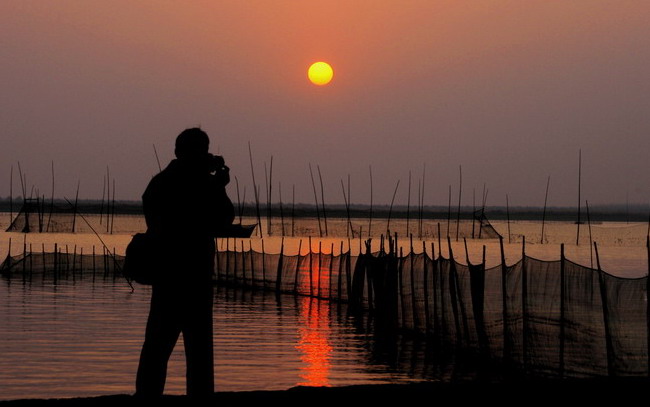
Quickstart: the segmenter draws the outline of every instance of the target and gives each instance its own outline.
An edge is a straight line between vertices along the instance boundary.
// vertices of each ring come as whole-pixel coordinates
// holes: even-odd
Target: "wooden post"
[[[590,251],[590,266],[593,270],[593,252],[591,242],[593,242],[591,225],[590,220],[590,216],[589,209],[588,200],[586,200],[586,211],[588,226],[589,233]]]
[[[257,221],[258,229],[260,237],[264,236],[263,235],[262,230],[261,216],[259,202],[259,190],[256,183],[255,179],[255,175],[253,163],[252,153],[250,141],[248,143],[249,156],[253,185],[254,193],[256,208]]]
[[[229,238],[227,237],[225,238],[226,242],[226,252],[225,250],[226,256],[226,261],[225,272],[226,280],[227,282],[230,276],[230,255]],[[233,280],[234,282],[234,278],[233,276]]]
[[[428,256],[426,252],[426,242],[422,240],[423,250],[423,264],[423,272],[424,274],[423,279],[424,293],[425,325],[425,329],[427,334],[431,332],[431,326],[429,306],[429,288],[428,269],[427,260]]]
[[[293,184],[292,187],[292,202],[291,219],[292,217],[291,224],[291,236],[294,237],[295,214],[295,184]]]
[[[406,309],[403,290],[403,263],[404,258],[403,254],[403,250],[404,249],[400,248],[400,255],[401,261],[399,262],[398,273],[398,284],[399,300],[399,304],[401,304],[402,316],[402,327],[403,329],[406,319]]]
[[[502,279],[501,277],[502,300],[502,309],[503,331],[503,356],[506,366],[510,365],[511,361],[511,339],[509,335],[507,293],[507,267],[505,257],[503,242],[503,238],[499,236],[501,259]]]
[[[309,168],[312,186],[314,195],[316,211],[319,229],[319,235],[322,239],[323,235],[323,234],[320,217],[320,212],[318,199],[314,180],[313,175],[313,173],[310,162],[309,164]],[[311,252],[311,247],[310,250]]]
[[[321,196],[322,210],[325,228],[325,236],[328,236],[328,231],[327,218],[325,206],[324,195],[324,190],[322,178],[320,168],[318,164],[317,167],[320,182]]]
[[[373,183],[372,172],[372,168],[373,167],[369,166],[370,182],[370,201],[369,220],[368,233],[368,237],[371,237],[371,229],[373,213]]]
[[[462,186],[462,166],[459,166],[460,181],[459,192],[458,208],[457,215],[457,220],[456,237],[456,241],[458,241],[459,237],[459,233],[460,213],[461,206]]]
[[[308,239],[309,249],[309,253],[308,251],[309,259],[309,278],[310,296],[312,297],[314,296],[313,283],[313,259],[312,244],[311,237],[310,235]]]
[[[258,284],[255,282],[256,274],[255,269],[254,252],[252,246],[252,242],[253,241],[249,240],[249,255],[251,267],[251,278],[253,282],[253,285],[255,286]]]
[[[646,301],[646,310],[647,332],[647,339],[648,375],[650,378],[650,301]],[[646,292],[649,293],[650,291],[650,233],[647,235],[646,244],[648,260],[648,274],[646,277]]]
[[[506,205],[507,221],[508,237],[509,245],[511,242],[511,237],[510,222],[509,209],[509,205],[508,194],[506,194]]]
[[[340,252],[339,267],[338,271],[337,292],[337,301],[341,302],[342,298],[341,299],[342,283],[343,264],[344,258],[343,246],[343,242],[341,239],[340,246]]]
[[[600,266],[598,251],[596,242],[593,242],[594,249],[596,258],[597,270],[599,278],[599,283],[603,316],[606,343],[607,365],[608,377],[615,377],[614,362],[614,351],[611,334],[611,331],[609,323],[609,308],[607,290],[607,286],[604,274]]]
[[[564,312],[565,304],[565,277],[566,279],[564,268],[564,242],[560,246],[560,370],[560,378],[564,378],[564,334],[565,316]]]
[[[409,228],[410,216],[410,209],[411,189],[411,172],[409,169],[408,183],[408,187],[407,206],[407,211],[406,216],[407,220],[406,231],[406,235],[409,236],[410,234]]]
[[[390,223],[394,201],[399,185],[400,180],[398,180],[392,197],[391,202],[389,209],[387,224],[387,234],[390,235]]]
[[[541,239],[540,243],[544,244],[544,232],[545,220],[547,203],[548,193],[550,182],[550,175],[547,180],[547,183],[545,197],[543,212],[542,222]]]
[[[438,253],[439,257],[442,257],[441,244],[442,238],[441,234],[441,230],[440,223],[437,223],[438,235]]]
[[[276,283],[276,293],[281,293],[282,283],[283,259],[284,255],[284,237],[283,235],[281,242],[281,247],[279,259],[277,268]]]
[[[265,254],[265,252],[264,240],[262,239],[261,238],[262,257],[262,271],[263,287],[266,288],[266,282],[267,284],[266,275]]]
[[[318,263],[317,270],[317,297],[321,298],[321,271],[322,263],[321,265],[322,255],[322,241],[319,241]]]
[[[246,285],[246,262],[244,244],[243,238],[240,242],[241,252],[242,276],[244,285]],[[252,276],[251,275],[251,282],[250,286],[254,286]]]
[[[578,247],[579,243],[580,230],[581,216],[581,211],[580,213],[581,207],[581,148],[579,151],[579,160],[578,183],[578,198],[577,217],[577,221],[576,223],[577,227],[576,244]]]
[[[300,239],[299,244],[298,252],[297,255],[298,259],[297,260],[295,274],[294,279],[295,277],[294,286],[294,293],[298,295],[298,284],[300,269],[299,264],[300,266],[301,251],[302,243],[302,239]]]
[[[410,245],[410,255],[409,253],[410,261],[410,277],[411,299],[411,304],[413,315],[413,329],[417,329],[419,325],[419,321],[417,311],[417,307],[415,286],[414,255],[415,255],[414,250],[412,237],[411,236]]]
[[[96,270],[96,254],[95,245],[93,245],[92,248],[92,268],[93,282],[94,282]]]
[[[523,364],[524,374],[528,373],[528,350],[529,324],[528,301],[528,278],[525,248],[526,243],[525,236],[523,236],[522,247],[522,289],[522,342]]]
[[[458,296],[457,273],[455,261],[449,235],[447,237],[449,254],[450,268],[450,272],[449,287],[455,326],[456,330],[456,340],[458,345],[461,345],[463,334],[461,327],[460,319],[461,317],[459,307],[460,301]]]
[[[330,263],[329,268],[329,277],[328,296],[328,300],[331,301],[332,299],[332,283],[333,271],[334,251],[333,253],[334,247],[334,243],[331,243]]]

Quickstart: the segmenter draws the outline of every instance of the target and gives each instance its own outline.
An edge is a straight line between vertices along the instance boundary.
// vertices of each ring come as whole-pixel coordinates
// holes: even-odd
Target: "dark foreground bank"
[[[217,392],[211,400],[196,402],[183,396],[166,396],[162,399],[152,403],[136,399],[129,395],[117,395],[85,398],[38,400],[31,399],[0,402],[1,407],[38,406],[48,407],[71,406],[117,406],[121,407],[140,405],[171,406],[205,405],[226,406],[238,406],[261,405],[257,403],[270,403],[281,406],[303,406],[326,405],[334,407],[371,405],[398,405],[402,407],[427,404],[443,405],[449,403],[464,405],[471,403],[501,406],[546,405],[553,407],[555,403],[581,403],[595,403],[614,402],[618,405],[635,402],[647,402],[650,386],[650,379],[590,379],[588,380],[514,381],[499,383],[466,382],[448,383],[435,382],[398,385],[377,385],[338,387],[297,387],[284,391]]]

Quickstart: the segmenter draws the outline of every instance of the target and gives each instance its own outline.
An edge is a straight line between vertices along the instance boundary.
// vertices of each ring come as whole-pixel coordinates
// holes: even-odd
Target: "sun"
[[[329,64],[325,62],[320,61],[314,63],[309,67],[308,72],[308,77],[311,82],[316,85],[321,86],[326,85],[332,80],[333,74],[333,69]]]

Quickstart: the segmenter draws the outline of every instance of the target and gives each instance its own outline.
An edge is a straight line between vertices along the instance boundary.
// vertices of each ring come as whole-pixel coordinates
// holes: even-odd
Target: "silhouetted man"
[[[153,284],[150,312],[136,380],[136,396],[155,397],[162,395],[166,379],[167,363],[179,336],[182,331],[185,349],[187,373],[187,395],[197,397],[211,396],[214,392],[213,321],[212,317],[213,291],[212,277],[214,262],[215,246],[214,239],[230,226],[234,217],[234,208],[224,189],[229,180],[229,171],[222,158],[208,153],[209,139],[205,132],[197,128],[191,128],[182,132],[176,139],[175,154],[177,158],[151,180],[143,196],[143,207],[148,231],[160,239],[161,272],[160,279]]]

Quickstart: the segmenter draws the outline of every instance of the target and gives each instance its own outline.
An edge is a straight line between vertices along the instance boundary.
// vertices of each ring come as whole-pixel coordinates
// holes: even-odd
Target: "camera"
[[[225,165],[225,161],[222,156],[215,155],[209,154],[209,158],[208,160],[209,164],[210,172],[218,172],[224,169]]]

